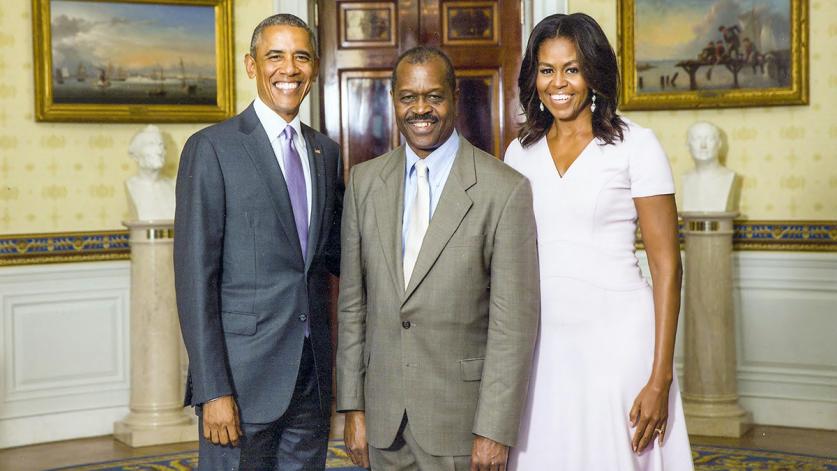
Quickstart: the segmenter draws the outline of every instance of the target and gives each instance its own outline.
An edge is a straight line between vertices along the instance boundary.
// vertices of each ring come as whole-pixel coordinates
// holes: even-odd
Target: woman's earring
[[[591,112],[595,112],[596,108],[596,96],[595,92],[593,92],[592,97]]]
[[[539,110],[542,112],[544,111],[544,107],[543,102],[540,102],[539,106]]]

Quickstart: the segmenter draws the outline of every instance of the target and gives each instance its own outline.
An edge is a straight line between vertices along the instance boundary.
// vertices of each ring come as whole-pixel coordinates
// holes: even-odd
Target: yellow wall
[[[696,120],[706,120],[717,124],[726,135],[728,146],[726,165],[743,176],[741,210],[746,218],[783,220],[794,219],[837,219],[837,109],[837,2],[830,0],[810,0],[810,102],[808,106],[641,112],[624,113],[633,121],[655,130],[669,156],[676,177],[693,167],[685,142],[686,128]],[[617,33],[616,0],[569,0],[569,12],[585,12],[599,21],[615,49]]]
[[[100,124],[36,123],[33,118],[34,100],[31,31],[31,4],[28,0],[0,1],[0,234],[121,229],[121,221],[129,217],[123,181],[135,172],[135,163],[126,155],[129,139],[144,126],[140,124]],[[626,116],[656,131],[671,159],[676,176],[692,167],[685,143],[685,129],[696,120],[710,120],[722,128],[728,139],[729,154],[725,164],[745,177],[741,211],[750,219],[837,219],[837,121],[835,117],[837,97],[837,1],[811,0],[811,106],[689,111],[630,112]],[[260,19],[272,13],[272,0],[234,0],[237,110],[243,109],[253,97],[253,85],[244,72],[242,62],[251,31]],[[599,20],[614,44],[616,36],[616,0],[570,0],[570,11],[584,11]],[[174,175],[178,155],[186,138],[204,124],[160,125],[166,138],[168,154],[167,176]]]
[[[3,0],[0,4],[0,233],[6,234],[121,229],[121,221],[130,217],[123,181],[137,170],[127,151],[129,140],[146,124],[108,124],[42,123],[34,121],[34,101],[31,8],[30,0]],[[261,19],[273,13],[273,0],[234,0],[235,65],[237,110],[245,108],[254,95],[254,84],[247,78],[243,65],[243,57],[249,47],[250,34]],[[207,124],[160,124],[166,141],[168,163],[164,173],[168,176],[174,176],[180,151],[187,137]]]

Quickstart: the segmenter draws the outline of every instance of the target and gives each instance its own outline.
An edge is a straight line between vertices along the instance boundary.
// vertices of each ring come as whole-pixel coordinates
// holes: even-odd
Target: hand
[[[632,448],[635,453],[641,453],[653,439],[655,433],[659,434],[659,444],[662,445],[666,429],[668,414],[669,391],[670,383],[664,384],[649,381],[636,397],[630,412],[630,418],[631,424],[635,429],[632,439]]]
[[[209,401],[203,404],[202,409],[203,433],[205,439],[216,445],[227,445],[238,446],[239,439],[243,434],[240,425],[239,412],[235,399],[230,395],[226,395]]]
[[[502,444],[488,438],[477,435],[473,443],[472,449],[470,471],[505,471],[509,450],[508,446]]]
[[[366,468],[370,467],[366,432],[365,411],[350,411],[345,414],[344,437],[345,445],[353,463],[359,467]]]

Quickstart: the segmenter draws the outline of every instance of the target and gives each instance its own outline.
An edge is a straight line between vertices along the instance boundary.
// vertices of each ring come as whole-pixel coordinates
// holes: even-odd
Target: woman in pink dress
[[[598,23],[585,14],[550,15],[535,27],[529,39],[518,82],[526,119],[518,138],[507,149],[504,160],[531,180],[538,231],[542,305],[540,335],[519,446],[511,452],[510,470],[693,470],[693,465],[673,360],[676,328],[680,302],[681,269],[673,179],[668,161],[653,132],[617,115],[618,77],[616,57]],[[640,271],[633,246],[638,219],[654,285],[650,287]]]

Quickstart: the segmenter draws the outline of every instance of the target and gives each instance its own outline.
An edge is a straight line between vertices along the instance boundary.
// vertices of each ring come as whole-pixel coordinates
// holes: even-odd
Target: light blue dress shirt
[[[430,221],[439,201],[445,183],[449,175],[459,147],[459,134],[454,130],[450,137],[439,147],[427,156],[424,160],[427,164],[430,195]],[[410,222],[410,209],[417,192],[417,177],[414,164],[420,159],[410,147],[406,145],[406,155],[402,238],[402,259]]]

